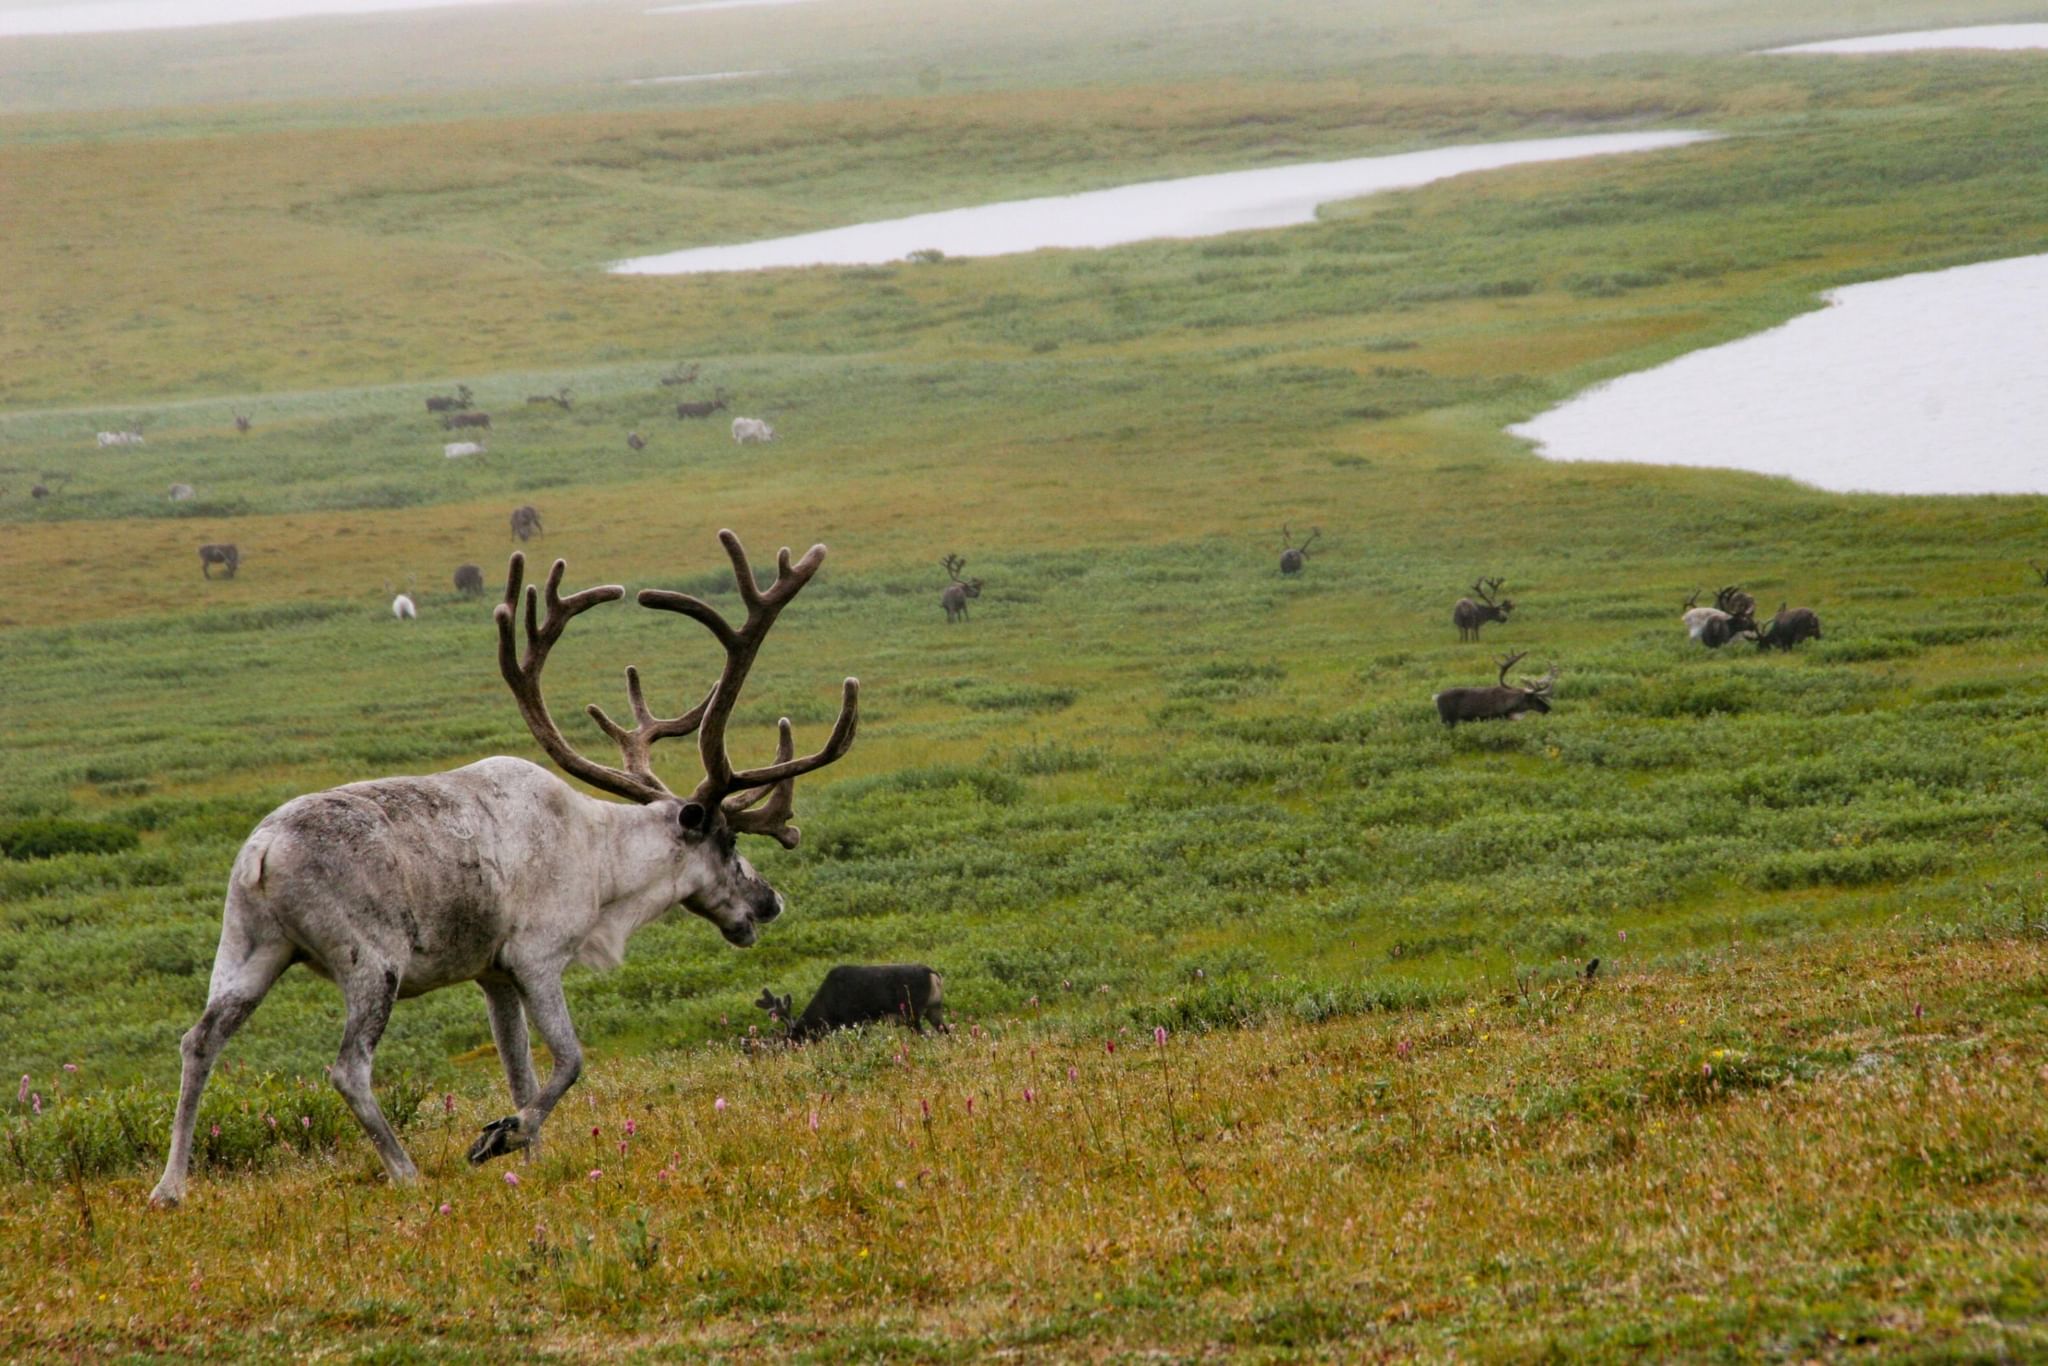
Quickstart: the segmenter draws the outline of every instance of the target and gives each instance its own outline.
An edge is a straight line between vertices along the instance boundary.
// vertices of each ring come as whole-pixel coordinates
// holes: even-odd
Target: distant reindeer
[[[427,411],[431,413],[443,413],[463,411],[472,407],[472,394],[467,384],[457,384],[457,393],[453,396],[428,396],[425,401]]]
[[[31,498],[39,501],[49,498],[52,494],[52,490],[45,484],[39,482],[31,486],[30,494]]]
[[[96,434],[97,445],[102,448],[146,445],[145,439],[138,429],[128,429],[119,431],[103,431]]]
[[[486,589],[480,566],[473,564],[465,564],[458,567],[454,573],[454,587],[457,592],[467,596],[481,596]]]
[[[529,395],[525,401],[529,404],[552,404],[565,411],[572,411],[571,389],[565,385],[554,394]]]
[[[1459,631],[1460,641],[1479,641],[1481,627],[1488,622],[1506,622],[1515,604],[1511,598],[1496,602],[1493,594],[1499,592],[1503,579],[1482,577],[1475,580],[1472,590],[1479,600],[1470,597],[1462,598],[1454,605],[1452,621]]]
[[[210,579],[212,566],[219,565],[225,569],[224,577],[232,579],[236,576],[239,566],[239,548],[231,543],[204,544],[199,549],[203,577]]]
[[[942,604],[948,624],[968,619],[967,601],[981,596],[982,579],[963,579],[960,573],[966,561],[956,554],[947,554],[941,562],[952,581],[942,593]]]
[[[832,968],[801,1015],[792,1014],[792,997],[765,988],[754,1004],[782,1023],[784,1038],[801,1043],[839,1029],[896,1018],[922,1035],[927,1022],[943,1032],[947,1028],[942,1007],[943,985],[941,975],[922,964],[891,964],[883,965],[842,965]]]
[[[644,449],[647,443],[644,437],[638,431],[628,433],[627,442],[629,448],[636,452]]]
[[[1777,649],[1789,651],[1805,639],[1818,640],[1822,638],[1821,624],[1816,613],[1807,608],[1790,609],[1782,602],[1780,608],[1771,622],[1755,635],[1759,650]]]
[[[251,419],[238,411],[233,414],[236,431],[241,434],[247,434],[251,429]]]
[[[177,483],[170,486],[168,493],[169,500],[175,502],[191,500],[195,495],[195,491],[192,485],[181,483]]]
[[[466,411],[448,414],[441,419],[444,429],[480,428],[488,430],[492,427],[491,417],[487,412],[477,411]]]
[[[407,591],[397,593],[392,600],[391,609],[395,619],[402,621],[416,620],[418,615],[416,603],[411,593],[414,576],[408,576]],[[387,582],[384,586],[387,592],[392,591],[392,585]]]
[[[1716,607],[1697,607],[1698,589],[1687,598],[1682,616],[1690,637],[1710,649],[1718,649],[1736,638],[1755,638],[1754,597],[1731,585],[1723,588],[1716,594]]]
[[[1520,688],[1507,683],[1506,672],[1527,655],[1525,651],[1499,659],[1498,686],[1450,688],[1435,694],[1434,701],[1444,726],[1453,726],[1461,722],[1494,719],[1518,719],[1528,711],[1550,712],[1549,700],[1558,674],[1555,665],[1543,679],[1523,679]]]
[[[660,377],[659,384],[665,387],[685,386],[695,381],[700,371],[700,365],[692,364],[686,367],[678,363],[670,372]]]
[[[463,458],[487,453],[487,444],[481,441],[458,441],[443,444],[444,458],[451,459]]]
[[[543,529],[541,515],[535,506],[528,504],[515,509],[511,516],[510,523],[512,535],[522,542],[529,540],[532,535],[541,533]]]
[[[737,444],[764,443],[772,442],[775,437],[774,429],[766,420],[746,417],[737,417],[733,420],[731,430],[733,439]]]
[[[1293,545],[1291,529],[1283,525],[1283,542],[1286,547],[1280,558],[1280,572],[1284,575],[1296,575],[1302,570],[1308,557],[1308,548],[1320,534],[1319,527],[1313,528],[1309,537],[1298,547]]]
[[[678,402],[675,411],[678,419],[705,419],[728,407],[730,397],[723,387],[719,387],[711,400]]]

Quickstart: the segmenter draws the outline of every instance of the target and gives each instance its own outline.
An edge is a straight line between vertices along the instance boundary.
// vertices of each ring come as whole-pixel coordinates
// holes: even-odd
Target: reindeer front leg
[[[582,1056],[561,984],[561,966],[546,971],[514,978],[527,1016],[549,1048],[553,1061],[550,1074],[539,1095],[512,1115],[486,1126],[470,1150],[467,1158],[475,1166],[494,1158],[536,1144],[542,1126],[562,1097],[580,1076]]]

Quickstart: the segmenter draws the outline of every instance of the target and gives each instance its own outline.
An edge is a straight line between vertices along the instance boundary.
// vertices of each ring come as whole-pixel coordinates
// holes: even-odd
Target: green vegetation
[[[1820,34],[1826,18],[1729,3],[1665,37],[1640,6],[1390,6],[1371,42],[1324,10],[1177,29],[1117,67],[1118,6],[1000,66],[1003,35],[930,25],[936,84],[864,62],[854,5],[777,53],[736,18],[703,56],[735,70],[820,58],[815,82],[585,101],[530,84],[433,97],[369,106],[180,107],[164,119],[46,112],[0,122],[0,183],[25,186],[0,233],[0,745],[0,1239],[0,1347],[19,1354],[451,1350],[589,1355],[634,1343],[827,1359],[1232,1346],[1249,1354],[1490,1356],[1828,1353],[1848,1341],[2018,1355],[2041,1349],[2043,971],[2048,599],[2023,566],[2043,553],[2039,499],[1837,497],[1750,475],[1538,463],[1500,430],[1589,382],[1784,319],[1839,283],[2037,250],[2048,244],[2048,100],[2033,56],[1764,61],[1742,48]],[[533,749],[495,672],[488,604],[452,592],[456,564],[502,565],[511,506],[532,500],[571,579],[731,594],[715,529],[763,547],[828,541],[833,558],[777,629],[732,734],[765,756],[777,714],[819,736],[848,672],[865,682],[860,744],[799,792],[800,849],[752,851],[793,911],[745,955],[684,914],[641,934],[624,969],[569,982],[591,1066],[518,1190],[460,1167],[469,1134],[504,1104],[480,999],[456,990],[402,1004],[380,1052],[380,1079],[429,1180],[423,1193],[388,1193],[322,1069],[340,1034],[333,988],[292,972],[233,1043],[208,1101],[192,1207],[170,1220],[138,1212],[168,1119],[178,1038],[203,1002],[228,866],[255,821],[301,791]],[[1725,139],[1671,153],[1525,168],[1331,207],[1309,228],[1103,251],[665,281],[601,276],[610,257],[1170,174],[1489,138],[1641,126],[1709,127]],[[737,1055],[763,983],[802,995],[832,962],[896,958],[938,966],[963,1033],[921,1045],[870,1035],[787,1058]],[[574,713],[638,663],[659,709],[703,688],[714,653],[685,622],[619,605],[580,618],[549,669],[556,712],[594,754],[602,739]],[[1731,582],[1820,611],[1827,638],[1789,657],[1692,646],[1676,620],[1687,592]],[[1519,650],[1562,671],[1551,715],[1447,732],[1429,698]],[[421,399],[464,380],[495,418],[485,456],[448,461]],[[1476,573],[1504,576],[1516,616],[1460,646],[1448,613]],[[943,622],[944,552],[987,581],[969,624]],[[210,53],[231,70],[252,29],[103,48]],[[1298,580],[1277,574],[1282,522],[1325,532]],[[237,578],[201,580],[198,544],[238,543]],[[608,9],[562,59],[619,51]],[[733,413],[771,417],[774,446],[735,448]],[[709,423],[671,414],[718,385],[737,397]],[[1868,16],[1919,27],[1953,8],[1901,2]],[[416,576],[420,620],[393,621],[389,593]],[[147,446],[99,450],[92,432],[134,425]],[[655,382],[680,360],[703,368],[684,391]],[[508,7],[515,34],[561,20]]]

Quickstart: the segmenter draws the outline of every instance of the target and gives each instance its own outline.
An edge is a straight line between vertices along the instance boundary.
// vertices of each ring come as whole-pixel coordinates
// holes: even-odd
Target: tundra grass
[[[1837,497],[1746,474],[1541,464],[1499,431],[1587,382],[1787,318],[1848,281],[2042,249],[2048,212],[2038,59],[1976,56],[1842,64],[1628,54],[1595,59],[1383,54],[1342,71],[1195,83],[1171,63],[1110,87],[560,113],[529,90],[502,117],[240,114],[142,136],[110,124],[14,123],[0,287],[0,754],[0,1064],[31,1078],[0,1155],[0,1336],[18,1354],[443,1349],[847,1356],[1075,1355],[1216,1344],[1271,1355],[1792,1354],[1845,1346],[2018,1356],[2040,1349],[2040,868],[2048,833],[2040,500]],[[682,915],[641,935],[624,970],[569,982],[592,1067],[517,1191],[455,1169],[468,1134],[498,1111],[481,1001],[450,991],[403,1004],[380,1053],[380,1078],[431,1178],[425,1197],[383,1192],[321,1071],[341,1029],[333,989],[291,973],[230,1047],[204,1152],[211,1175],[180,1224],[136,1215],[175,1076],[175,1040],[200,1008],[233,850],[266,810],[315,787],[532,750],[495,675],[488,606],[452,594],[457,563],[502,572],[511,506],[531,500],[573,580],[732,593],[712,534],[732,525],[756,553],[827,540],[833,557],[772,638],[733,739],[764,748],[778,713],[816,736],[847,673],[865,680],[861,742],[799,794],[803,847],[761,856],[793,911],[745,955]],[[1139,178],[1582,127],[1712,127],[1726,139],[1667,154],[1522,169],[1334,207],[1304,229],[1100,252],[673,281],[604,278],[608,256]],[[924,959],[944,972],[965,1036],[902,1051],[885,1035],[788,1058],[735,1060],[762,984],[797,993],[847,959]],[[548,680],[565,725],[638,662],[661,706],[698,690],[716,660],[687,624],[616,606],[578,620]],[[1686,593],[1730,582],[1820,611],[1827,638],[1791,657],[1699,650],[1675,622]],[[1550,716],[1446,732],[1428,698],[1517,650],[1561,675]],[[421,400],[462,379],[495,415],[485,456],[450,462]],[[1506,577],[1515,618],[1460,646],[1449,606],[1478,573]],[[989,582],[965,626],[938,610],[947,551]],[[1277,575],[1281,524],[1325,530],[1302,577]],[[671,405],[722,385],[736,401],[712,423],[679,423]],[[201,580],[197,544],[239,543],[237,579]],[[732,413],[774,420],[774,446],[736,449]],[[92,432],[134,425],[149,444],[100,451]],[[389,593],[416,582],[421,620],[394,622]],[[703,368],[682,393],[655,380],[680,360]]]
[[[148,1176],[0,1183],[0,1347],[17,1357],[273,1358],[284,1355],[478,1359],[1061,1360],[1217,1354],[1256,1360],[2031,1359],[2048,1351],[2043,1175],[2048,1069],[2048,946],[2038,888],[1960,933],[1901,926],[1800,945],[1728,944],[1656,970],[1610,940],[1600,975],[1526,978],[1438,1008],[1328,1019],[1280,1008],[1248,1028],[1150,1027],[1109,1004],[1072,1029],[1022,1019],[921,1041],[891,1028],[782,1055],[699,1049],[598,1065],[558,1113],[539,1159],[473,1171],[460,1156],[476,1125],[503,1109],[498,1096],[406,1097],[407,1140],[425,1175],[418,1190],[391,1191],[361,1141],[306,1142],[335,1125],[331,1093],[225,1091],[210,1115],[251,1152],[219,1162],[172,1216],[142,1207]],[[58,1165],[122,1140],[90,1102],[54,1102],[33,1132],[68,1134]],[[1176,1003],[1197,1013],[1207,988],[1184,983]]]

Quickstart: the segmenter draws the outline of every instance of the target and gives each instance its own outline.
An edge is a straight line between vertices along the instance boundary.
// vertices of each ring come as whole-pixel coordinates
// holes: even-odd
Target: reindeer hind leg
[[[336,1063],[328,1069],[330,1079],[370,1137],[394,1185],[416,1185],[420,1175],[380,1109],[372,1089],[373,1057],[398,993],[399,973],[390,967],[365,964],[342,983],[348,1013]]]
[[[150,1197],[151,1206],[173,1208],[183,1200],[200,1102],[211,1071],[223,1047],[247,1019],[297,954],[293,946],[282,938],[256,943],[237,923],[231,909],[217,953],[206,1006],[200,1018],[181,1040],[182,1067],[180,1091],[165,1169]]]

